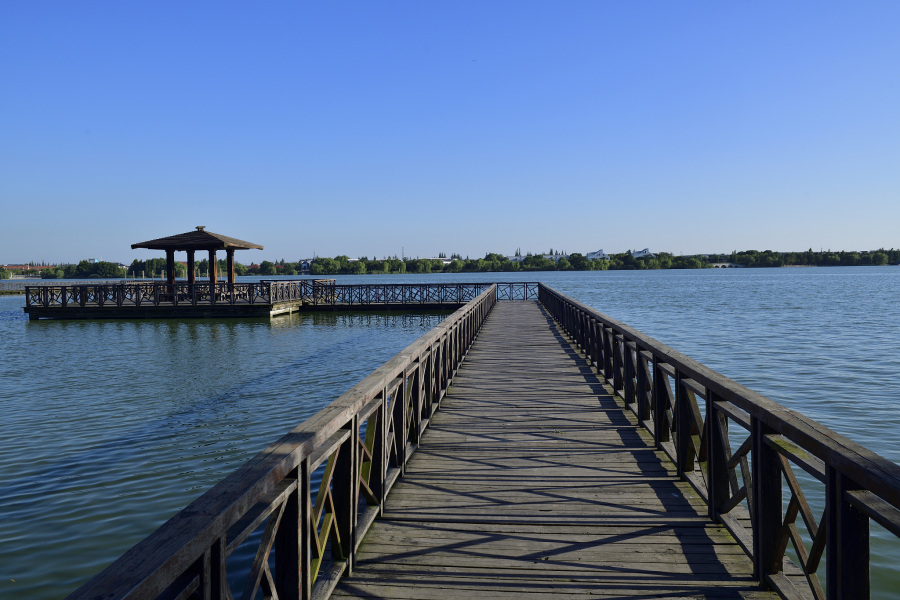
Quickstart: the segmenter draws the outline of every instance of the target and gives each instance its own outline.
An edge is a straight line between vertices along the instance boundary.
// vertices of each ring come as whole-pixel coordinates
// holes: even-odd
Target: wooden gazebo
[[[195,251],[200,250],[205,250],[209,252],[209,279],[211,293],[215,294],[215,286],[217,278],[217,270],[216,251],[225,249],[227,258],[227,281],[231,284],[235,283],[234,264],[234,250],[257,249],[263,250],[263,246],[234,238],[206,231],[204,226],[197,226],[196,230],[180,234],[139,243],[131,245],[132,249],[144,248],[145,249],[162,250],[166,251],[166,261],[167,283],[175,284],[175,267],[174,252],[179,251],[187,251],[187,258],[188,284],[195,284]]]

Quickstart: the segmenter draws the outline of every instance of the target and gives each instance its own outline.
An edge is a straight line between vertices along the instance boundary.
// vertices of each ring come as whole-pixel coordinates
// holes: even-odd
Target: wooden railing
[[[900,467],[818,423],[739,384],[634,329],[541,284],[540,300],[653,436],[657,446],[669,455],[679,472],[707,502],[709,517],[727,527],[753,560],[755,576],[763,587],[776,590],[783,598],[869,599],[869,523],[873,521],[900,537]],[[825,496],[812,505],[825,507],[818,519],[806,498],[813,487]],[[825,586],[818,578],[824,558]],[[787,576],[798,567],[803,576]],[[803,479],[819,483],[800,486]]]
[[[145,282],[94,284],[26,286],[26,307],[63,308],[93,306],[97,307],[112,306],[120,307],[165,306],[219,304],[270,304],[273,296],[289,299],[300,299],[311,294],[312,285],[299,282],[216,283],[214,294],[209,282],[194,283],[180,282],[173,284],[161,281]]]
[[[460,305],[470,301],[494,284],[490,283],[390,284],[339,285],[306,280],[267,280],[251,283],[216,283],[214,294],[208,282],[170,284],[163,281],[95,284],[26,286],[26,306],[49,308],[126,306],[133,307],[198,305],[238,305],[273,304],[296,301],[318,306],[360,307],[386,305]],[[537,298],[539,284],[531,282],[497,283],[497,300],[525,300]]]
[[[318,305],[362,306],[399,304],[404,305],[427,304],[462,304],[471,300],[479,294],[493,285],[497,286],[498,301],[537,299],[539,283],[534,282],[517,282],[513,283],[486,283],[396,284],[318,284],[313,292],[312,303]]]
[[[374,372],[357,385],[215,486],[71,595],[69,599],[180,598],[224,599],[233,597],[227,578],[230,565],[234,574],[246,574],[239,597],[250,600],[262,592],[263,597],[290,600],[327,597],[341,575],[353,569],[356,550],[365,532],[382,510],[387,493],[398,479],[485,318],[497,301],[497,287],[490,286],[470,302]],[[250,566],[229,564],[229,556],[249,553],[255,555]],[[321,483],[313,490],[314,474],[321,474]]]

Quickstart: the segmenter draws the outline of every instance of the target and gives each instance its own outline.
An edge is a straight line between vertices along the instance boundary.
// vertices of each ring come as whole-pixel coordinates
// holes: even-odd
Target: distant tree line
[[[57,265],[42,269],[39,276],[43,279],[108,279],[121,278],[125,275],[124,270],[115,263],[103,261],[93,262],[87,260],[83,260],[76,264],[71,264]]]
[[[900,250],[894,249],[887,250],[883,249],[872,251],[815,251],[811,248],[804,252],[779,252],[768,250],[763,251],[749,250],[739,252],[735,251],[728,255],[709,255],[707,259],[711,262],[730,262],[746,267],[820,266],[868,266],[893,265],[900,264]]]
[[[514,260],[497,253],[487,253],[484,258],[470,259],[451,253],[449,262],[445,265],[446,253],[439,253],[439,259],[400,258],[370,259],[366,256],[354,260],[343,254],[333,258],[317,257],[309,265],[309,273],[314,275],[359,274],[566,271],[615,270],[695,269],[708,268],[717,263],[729,263],[744,267],[900,265],[900,249],[867,251],[825,251],[785,252],[748,250],[722,254],[679,256],[664,252],[637,258],[629,252],[610,255],[607,259],[588,259],[580,253],[565,255],[552,252],[548,255],[530,254],[523,256],[518,249]],[[42,265],[31,263],[23,269],[11,270],[0,267],[0,279],[7,279],[14,274],[33,275],[48,279],[77,279],[133,277],[165,277],[166,264],[164,257],[135,261],[125,270],[111,262],[82,260],[78,264]],[[303,261],[289,262],[283,260],[247,265],[235,263],[236,276],[257,275],[261,276],[296,275],[305,272]],[[208,276],[209,264],[207,258],[195,262],[196,273],[203,277]],[[175,262],[176,277],[187,278],[187,268],[183,262]],[[225,276],[227,265],[223,258],[216,261],[219,278]]]
[[[698,258],[676,257],[664,252],[652,257],[635,258],[629,253],[616,254],[605,260],[596,259],[590,260],[580,253],[550,257],[529,254],[516,261],[496,253],[487,253],[484,258],[473,259],[452,255],[449,263],[436,259],[408,259],[390,258],[382,260],[363,258],[354,261],[344,255],[333,258],[318,257],[310,264],[310,274],[317,275],[383,273],[441,273],[494,272],[571,271],[644,269],[683,268],[708,268],[708,263]]]

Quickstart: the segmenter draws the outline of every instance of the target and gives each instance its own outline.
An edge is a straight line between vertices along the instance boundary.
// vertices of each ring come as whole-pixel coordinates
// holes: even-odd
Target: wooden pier
[[[540,284],[539,301],[501,302],[493,284],[396,357],[222,481],[70,596],[71,600],[132,598],[277,599],[374,598],[476,598],[609,597],[869,599],[870,521],[900,537],[900,467],[816,423],[765,398],[631,328]],[[825,485],[819,488],[803,484],[798,470]],[[822,501],[811,506],[806,497],[824,488]],[[253,561],[235,561],[237,549]]]
[[[727,530],[708,521],[705,503],[687,483],[680,481],[673,464],[654,446],[653,439],[621,405],[536,302],[498,304],[483,327],[417,451],[385,503],[384,512],[360,544],[352,576],[342,578],[332,598],[512,598],[669,597],[776,598],[775,594],[759,592],[751,561]]]

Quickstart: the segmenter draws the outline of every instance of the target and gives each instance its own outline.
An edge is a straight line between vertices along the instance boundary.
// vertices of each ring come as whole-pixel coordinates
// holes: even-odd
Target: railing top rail
[[[69,596],[69,600],[92,598],[156,597],[163,592],[170,581],[165,574],[182,572],[201,556],[215,540],[253,506],[255,502],[269,492],[318,447],[343,427],[373,399],[385,390],[393,380],[401,376],[457,324],[483,303],[496,299],[496,286],[492,284],[488,289],[450,315],[435,327],[375,370],[352,388],[257,455],[213,487],[132,548],[84,586]]]
[[[541,289],[553,295],[623,336],[626,340],[636,343],[640,350],[649,351],[656,360],[672,365],[684,376],[691,378],[707,388],[720,400],[732,403],[813,454],[837,470],[900,509],[900,466],[808,417],[784,406],[744,386],[649,336],[541,283]]]

